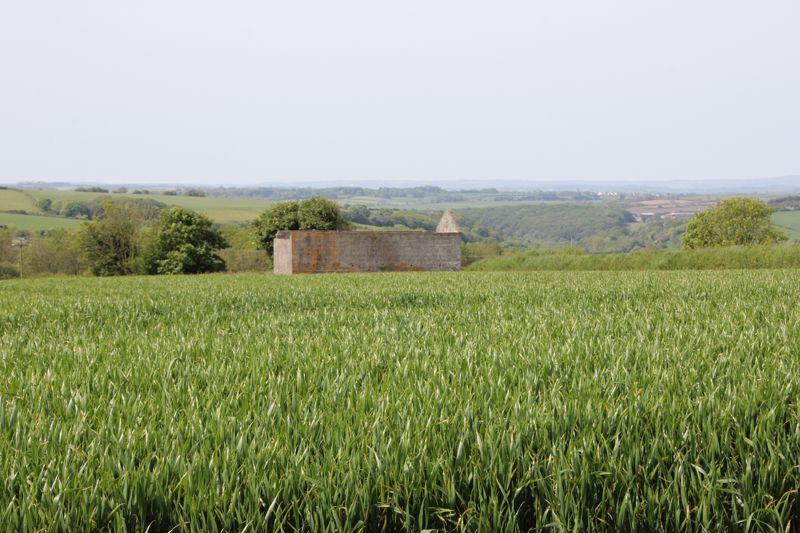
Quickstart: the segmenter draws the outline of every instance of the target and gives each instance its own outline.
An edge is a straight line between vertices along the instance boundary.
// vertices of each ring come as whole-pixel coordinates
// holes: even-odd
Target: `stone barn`
[[[435,231],[342,231],[286,230],[278,232],[274,241],[273,261],[275,274],[342,272],[416,271],[448,271],[459,270],[461,266],[461,238],[460,229],[452,213],[448,210],[443,215]]]

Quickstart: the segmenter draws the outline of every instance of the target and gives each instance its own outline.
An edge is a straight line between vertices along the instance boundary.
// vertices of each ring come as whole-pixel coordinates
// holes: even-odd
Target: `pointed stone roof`
[[[453,213],[449,210],[445,210],[437,226],[435,231],[438,233],[460,233],[460,227]]]

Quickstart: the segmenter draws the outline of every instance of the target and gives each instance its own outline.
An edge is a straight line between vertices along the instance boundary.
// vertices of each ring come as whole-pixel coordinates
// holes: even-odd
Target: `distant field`
[[[11,189],[0,189],[0,211],[19,210],[23,210],[30,213],[40,213],[40,209],[36,206],[33,196],[24,191],[20,191]]]
[[[166,530],[219,531],[422,531],[793,531],[800,512],[800,270],[711,272],[425,273],[315,276],[231,275],[15,280],[0,282],[0,521],[7,531]]]
[[[455,202],[420,200],[409,198],[382,198],[367,196],[361,196],[336,200],[342,205],[365,205],[369,207],[379,207],[403,209],[413,209],[439,211],[446,209],[460,209],[508,206],[553,205],[571,202],[532,200],[523,200],[519,201],[507,200],[493,200],[482,198]],[[587,202],[587,204],[600,202]]]
[[[790,239],[800,241],[800,211],[781,211],[773,214],[773,220],[777,226],[778,226],[786,232]]]
[[[26,215],[0,212],[0,225],[12,226],[20,230],[35,231],[65,228],[69,229],[79,227],[83,221],[74,219],[37,215]]]
[[[204,197],[171,196],[160,194],[140,195],[124,194],[111,194],[114,197],[149,198],[171,205],[177,205],[189,208],[205,214],[218,222],[248,221],[256,217],[274,201],[260,198],[248,199],[210,196]],[[372,207],[410,208],[424,210],[443,210],[447,208],[459,209],[502,206],[555,205],[560,202],[530,201],[494,201],[481,198],[459,202],[432,202],[424,199],[404,198],[384,198],[362,196],[336,200],[341,204],[346,205],[362,204]],[[36,189],[25,191],[34,199],[49,198],[55,201],[62,200],[91,201],[100,196],[105,196],[111,193],[102,193]],[[1,198],[4,191],[0,191]],[[14,209],[19,207],[8,207]]]
[[[273,202],[261,199],[245,199],[214,197],[204,197],[172,196],[160,194],[141,195],[125,194],[109,194],[115,198],[146,198],[153,199],[168,205],[175,205],[188,208],[206,215],[213,220],[218,223],[248,221],[256,217]],[[103,196],[110,196],[106,193],[48,190],[30,190],[30,195],[37,199],[49,198],[55,201],[63,200],[86,201],[91,201]]]
[[[103,196],[111,196],[115,198],[150,198],[169,205],[182,206],[204,214],[217,223],[246,222],[255,218],[265,209],[274,202],[266,199],[247,199],[209,196],[204,197],[175,196],[159,194],[141,195],[86,192],[42,189],[20,191],[0,190],[0,210],[25,210],[29,212],[39,212],[34,201],[46,198],[56,201],[92,201]],[[506,206],[531,206],[535,205],[554,206],[560,202],[528,201],[494,201],[479,198],[461,202],[431,202],[424,199],[402,198],[381,198],[364,196],[337,200],[343,205],[363,204],[370,207],[409,208],[421,210],[441,211],[447,208],[459,209]],[[71,227],[68,222],[61,227]],[[35,225],[32,220],[29,225]]]
[[[14,227],[20,230],[34,231],[67,228],[75,228],[80,226],[81,220],[41,215],[41,211],[36,204],[37,197],[33,191],[22,191],[11,189],[0,189],[0,225]],[[10,210],[24,211],[28,214],[2,212]]]

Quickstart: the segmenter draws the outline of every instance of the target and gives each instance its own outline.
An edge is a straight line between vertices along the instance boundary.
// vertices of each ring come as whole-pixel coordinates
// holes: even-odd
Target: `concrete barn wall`
[[[461,237],[459,233],[444,233],[409,231],[398,232],[342,231],[292,231],[290,248],[281,248],[291,256],[291,273],[353,272],[403,271],[426,270],[459,270],[461,265]],[[276,247],[275,273],[287,273],[285,266],[278,267],[279,262],[284,266],[285,257],[278,257],[278,248]]]
[[[280,231],[276,236],[273,245],[273,269],[276,274],[292,274],[292,245],[291,232],[285,231]]]

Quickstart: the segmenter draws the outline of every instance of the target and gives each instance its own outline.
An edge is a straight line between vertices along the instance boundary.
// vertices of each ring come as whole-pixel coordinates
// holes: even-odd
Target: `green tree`
[[[41,210],[45,212],[49,212],[51,209],[53,203],[51,199],[47,198],[43,198],[45,199],[37,200],[36,204]]]
[[[342,217],[340,206],[334,201],[321,197],[316,197],[300,202],[293,201],[279,202],[267,209],[252,223],[258,243],[271,256],[273,252],[274,237],[279,230],[333,230],[347,229],[350,224]]]
[[[716,207],[695,214],[689,223],[682,239],[684,248],[691,249],[718,246],[743,245],[762,245],[776,243],[787,240],[787,236],[773,224],[770,217],[774,210],[761,200],[745,197],[737,197],[722,201]]]
[[[103,210],[102,215],[92,223],[85,223],[79,235],[81,249],[89,265],[90,270],[96,275],[107,276],[132,274],[136,269],[136,259],[139,253],[140,235],[142,221],[140,213],[132,207],[124,204],[109,202],[105,202],[102,206]]]
[[[107,201],[127,204],[139,212],[142,217],[145,221],[150,221],[157,220],[163,210],[169,207],[168,205],[153,199],[143,198],[116,198],[108,197],[101,200],[102,201]]]
[[[79,274],[85,270],[86,266],[82,260],[78,233],[64,229],[57,229],[38,234],[31,238],[29,247],[26,251],[25,270],[34,273],[56,274],[61,273],[75,275]]]
[[[276,233],[281,230],[294,230],[299,229],[298,212],[299,203],[295,201],[287,201],[283,202],[279,202],[270,207],[263,212],[252,223],[257,242],[271,257],[273,253],[273,246]]]
[[[63,217],[72,218],[78,218],[93,219],[97,217],[102,213],[103,205],[95,202],[71,201],[56,204],[59,206],[59,215]]]
[[[298,219],[299,229],[304,230],[335,230],[346,229],[349,225],[343,217],[341,213],[341,208],[336,202],[323,197],[318,196],[300,202],[298,208]]]
[[[360,224],[370,224],[370,209],[364,205],[360,204],[349,206],[344,212],[344,217],[349,221]]]
[[[213,228],[211,220],[204,216],[181,207],[173,207],[162,212],[158,223],[153,232],[146,259],[147,271],[152,274],[192,274],[224,271],[226,267],[225,262],[216,252],[221,249],[227,247],[227,243],[219,231]]]

